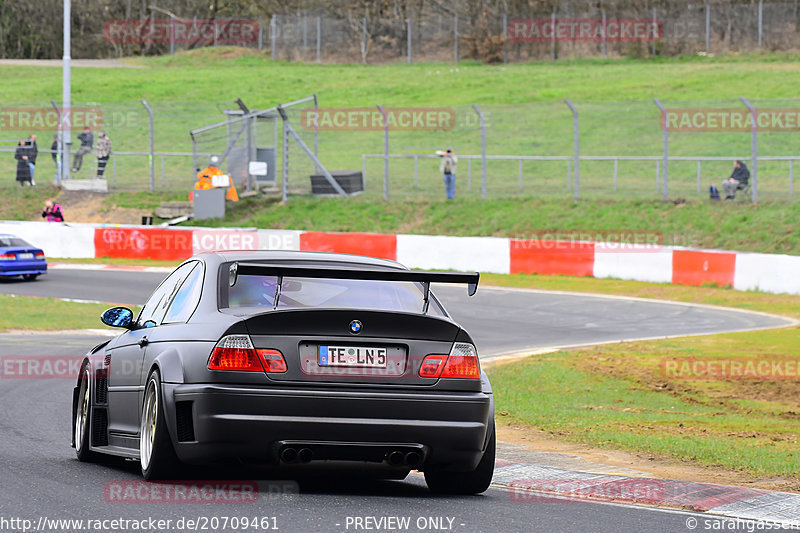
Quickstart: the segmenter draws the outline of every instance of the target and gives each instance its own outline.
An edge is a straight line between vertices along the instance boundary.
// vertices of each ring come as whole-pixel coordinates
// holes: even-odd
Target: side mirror
[[[101,316],[101,321],[108,326],[126,328],[130,328],[133,322],[133,312],[129,309],[125,307],[116,307],[106,310]]]

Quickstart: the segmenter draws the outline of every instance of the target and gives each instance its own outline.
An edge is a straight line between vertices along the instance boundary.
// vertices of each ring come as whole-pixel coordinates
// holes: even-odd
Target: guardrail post
[[[757,114],[755,109],[745,97],[739,97],[743,104],[747,107],[751,114],[753,123],[751,130],[751,158],[752,176],[751,199],[753,203],[756,203],[758,198],[758,182],[757,178],[758,174],[758,152],[757,129]]]
[[[482,181],[481,186],[481,191],[482,199],[486,199],[487,189],[487,170],[486,147],[486,130],[485,117],[477,105],[473,104],[473,108],[477,114],[480,120],[481,138],[481,177]]]
[[[659,109],[661,114],[661,125],[663,142],[662,151],[663,160],[662,165],[662,173],[663,177],[662,182],[662,200],[667,202],[669,190],[668,181],[669,149],[669,141],[667,124],[666,119],[666,111],[664,107],[661,103],[658,98],[654,98],[653,101]]]
[[[384,124],[384,192],[383,190],[384,200],[388,200],[389,194],[389,130],[387,113],[382,106],[378,105],[377,107],[383,118]]]
[[[580,184],[579,177],[580,176],[579,169],[579,120],[578,111],[569,99],[564,99],[565,102],[572,112],[573,116],[574,158],[573,182],[574,188],[574,197],[577,201],[579,197]]]
[[[155,151],[154,148],[154,121],[153,112],[151,108],[145,100],[141,100],[141,102],[148,114],[149,120],[149,159],[150,181],[150,191],[155,192],[155,179],[154,156]]]

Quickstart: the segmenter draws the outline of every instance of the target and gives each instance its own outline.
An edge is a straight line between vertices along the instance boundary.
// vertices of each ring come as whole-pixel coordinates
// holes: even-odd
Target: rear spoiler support
[[[425,307],[427,311],[430,289],[430,283],[467,284],[469,297],[476,293],[480,276],[478,272],[467,273],[385,269],[366,269],[331,267],[315,266],[292,266],[263,263],[233,263],[231,267],[230,286],[235,285],[238,275],[258,275],[277,276],[279,280],[279,287],[283,277],[372,280],[379,281],[401,281],[414,282],[423,284]]]

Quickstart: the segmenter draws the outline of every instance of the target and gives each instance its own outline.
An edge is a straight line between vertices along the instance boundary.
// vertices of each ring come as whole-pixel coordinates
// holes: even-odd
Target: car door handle
[[[144,347],[148,345],[149,343],[149,339],[148,341],[147,337],[143,337],[138,343],[140,347]]]

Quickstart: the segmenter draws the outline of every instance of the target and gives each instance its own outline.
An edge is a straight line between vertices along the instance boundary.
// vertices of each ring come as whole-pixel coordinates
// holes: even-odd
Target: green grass
[[[101,314],[111,306],[107,304],[101,304],[65,301],[49,298],[18,297],[9,295],[0,295],[0,306],[5,310],[13,310],[13,312],[6,312],[0,313],[0,331],[11,329],[38,330],[89,329],[115,329],[105,326],[100,320]]]
[[[798,394],[800,385],[799,381],[688,381],[667,377],[661,372],[660,361],[665,357],[745,359],[757,354],[759,359],[795,357],[800,349],[796,328],[771,331],[766,339],[763,332],[754,332],[612,345],[537,356],[515,363],[489,368],[499,420],[505,423],[526,424],[546,431],[560,439],[588,444],[595,447],[651,453],[701,465],[721,467],[754,475],[781,476],[799,480],[800,456],[797,452],[797,441],[800,430]]]
[[[294,198],[286,205],[277,203],[265,204],[263,200],[252,199],[241,202],[228,211],[226,218],[218,221],[196,221],[196,225],[242,226],[323,231],[353,231],[470,236],[498,236],[527,238],[537,231],[580,232],[586,233],[632,231],[655,235],[664,244],[690,247],[795,254],[800,254],[800,237],[795,230],[800,224],[800,212],[791,204],[775,202],[758,206],[700,201],[676,204],[657,201],[625,200],[567,201],[548,197],[540,198],[489,200],[458,198],[452,203],[426,200],[403,202],[378,202],[360,198],[346,200],[332,199]]]
[[[457,65],[426,63],[411,65],[325,65],[273,62],[257,52],[222,47],[129,61],[138,68],[73,68],[73,102],[100,103],[116,152],[147,150],[147,118],[139,100],[146,99],[155,110],[156,150],[191,152],[188,130],[222,120],[221,106],[230,108],[239,96],[252,108],[264,108],[317,92],[321,107],[396,106],[454,107],[458,126],[446,132],[392,132],[391,152],[430,152],[432,147],[455,146],[461,154],[478,154],[480,147],[473,103],[483,106],[488,122],[488,154],[569,155],[572,150],[572,120],[563,98],[581,103],[581,151],[587,155],[659,155],[661,148],[660,116],[651,98],[658,97],[669,107],[740,107],[739,96],[746,96],[759,106],[796,107],[794,87],[800,80],[797,54],[770,53],[708,58],[694,56],[658,59],[590,59],[495,66],[467,62]],[[523,166],[523,188],[519,190],[517,161],[489,162],[489,195],[498,196],[553,194],[567,197],[566,162],[526,162]],[[49,99],[59,100],[61,74],[58,68],[0,66],[0,90],[7,105],[31,101],[49,109]],[[360,169],[362,154],[382,152],[382,132],[322,132],[319,139],[320,158],[333,170]],[[671,134],[671,155],[746,156],[751,148],[747,133]],[[421,160],[417,186],[412,182],[413,164],[410,160],[393,160],[390,169],[393,198],[424,197],[441,188],[435,161]],[[730,162],[705,163],[698,194],[695,162],[673,162],[670,167],[671,196],[702,196],[708,185],[730,173]],[[650,197],[656,196],[655,162],[620,162],[618,192],[627,196]],[[581,190],[587,197],[607,197],[613,193],[611,161],[581,163]],[[162,185],[160,158],[155,161],[157,189],[177,190],[190,187],[194,176],[190,157],[168,158]],[[117,157],[116,188],[141,189],[150,185],[147,157]],[[762,197],[783,200],[788,190],[788,163],[762,162],[760,180]],[[760,136],[761,155],[790,155],[795,152],[791,134],[766,132]],[[290,185],[297,193],[308,192],[308,174],[314,169],[294,146],[290,168]],[[382,189],[382,161],[370,159],[367,163],[367,195],[379,199]],[[262,146],[272,134],[271,125],[262,125],[258,134]],[[0,159],[0,171],[13,175],[11,156]],[[298,126],[299,111],[290,116],[306,141],[311,143],[311,133]],[[44,161],[41,177],[51,173],[50,161]],[[219,143],[204,145],[209,151],[221,150]],[[463,195],[465,170],[462,162],[460,190]],[[84,177],[95,171],[91,167],[80,174]],[[0,138],[22,134],[13,130]],[[472,194],[477,195],[480,187],[473,183]],[[477,181],[477,164],[471,176]]]

